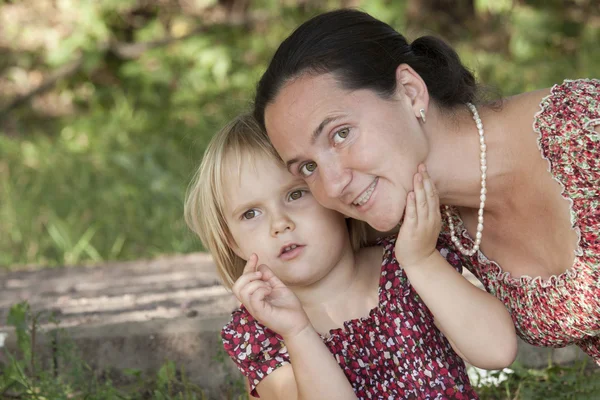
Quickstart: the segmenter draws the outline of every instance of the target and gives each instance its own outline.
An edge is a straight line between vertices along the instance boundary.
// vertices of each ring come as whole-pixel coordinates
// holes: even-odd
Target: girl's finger
[[[256,267],[258,262],[258,256],[254,253],[253,252],[247,261],[243,271],[243,273],[251,272],[256,271]]]
[[[417,222],[417,213],[415,203],[415,196],[414,192],[410,192],[407,196],[404,221],[402,222],[402,227],[406,226],[409,229],[415,229]]]
[[[261,280],[251,282],[240,290],[240,294],[243,304],[248,304],[251,298],[256,291],[261,288],[270,288],[270,286],[265,282]]]
[[[268,282],[271,287],[284,286],[286,285],[273,273],[273,272],[267,265],[263,264],[262,264],[258,266],[258,271],[262,273],[262,280]]]
[[[423,175],[420,173],[416,173],[414,181],[414,189],[416,205],[417,219],[419,223],[422,221],[426,221],[428,216],[429,211],[428,206],[428,200],[425,192]]]
[[[258,271],[251,272],[245,273],[239,278],[236,281],[232,287],[232,291],[237,298],[241,301],[240,292],[242,289],[250,283],[257,280],[261,280],[262,273]]]
[[[423,176],[423,184],[428,204],[428,207],[430,215],[439,212],[439,197],[435,189],[434,184],[429,175],[424,165],[421,172]]]
[[[262,287],[257,289],[253,294],[249,300],[249,306],[251,313],[264,308],[264,303],[265,299],[271,292],[271,288],[267,286],[268,287]]]

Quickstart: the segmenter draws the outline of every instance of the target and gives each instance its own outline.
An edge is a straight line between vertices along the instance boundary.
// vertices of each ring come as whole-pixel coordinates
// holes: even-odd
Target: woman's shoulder
[[[524,101],[530,101],[539,105],[547,98],[551,98],[575,95],[579,96],[592,95],[597,95],[600,91],[600,79],[591,78],[583,78],[579,79],[566,79],[559,83],[554,84],[553,86],[526,92],[513,96]]]
[[[575,95],[578,96],[584,96],[593,95],[597,96],[600,91],[600,79],[588,78],[582,78],[580,79],[566,79],[561,83],[556,84],[549,88],[550,95],[559,97]]]
[[[578,116],[584,116],[597,113],[600,106],[600,80],[596,79],[566,79],[562,83],[556,84],[551,87],[524,93],[513,97],[509,101],[511,108],[517,112],[530,113],[533,109],[535,112],[535,119],[534,123],[545,122],[549,122],[556,118],[578,118]]]
[[[554,85],[549,91],[549,93],[540,100],[539,108],[534,125],[534,129],[542,128],[546,125],[554,126],[558,121],[560,125],[568,124],[572,122],[582,126],[586,124],[591,120],[597,120],[600,116],[600,80],[596,79],[579,79],[575,80],[565,80],[560,84]]]
[[[501,123],[503,128],[507,122],[514,125],[513,129],[520,127],[527,131],[531,129],[531,125],[532,117],[539,113],[542,102],[550,96],[552,95],[553,88],[543,88],[514,95],[503,100],[500,111],[504,118],[502,118]]]
[[[532,128],[536,132],[541,132],[546,135],[550,134],[570,132],[577,132],[576,127],[583,127],[590,122],[600,117],[600,80],[594,79],[578,79],[576,80],[565,80],[561,83],[548,88],[523,93],[504,99],[500,110],[500,116],[496,128],[505,134],[511,132],[518,136],[526,132],[530,132]]]

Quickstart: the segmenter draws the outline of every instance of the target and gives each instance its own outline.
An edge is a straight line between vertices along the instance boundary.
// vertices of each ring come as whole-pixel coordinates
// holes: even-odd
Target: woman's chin
[[[397,201],[392,201],[390,198],[389,201],[381,201],[373,206],[365,216],[365,221],[374,229],[380,232],[397,231],[397,228],[404,215],[405,204],[401,204]],[[384,195],[381,200],[387,199]]]
[[[404,215],[400,215],[397,219],[392,215],[385,215],[386,218],[376,219],[367,222],[372,228],[379,232],[388,232],[393,233],[398,231],[399,222]]]

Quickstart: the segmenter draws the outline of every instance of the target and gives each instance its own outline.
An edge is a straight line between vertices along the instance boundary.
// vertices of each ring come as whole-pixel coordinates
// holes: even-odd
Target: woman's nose
[[[319,171],[325,193],[330,198],[340,198],[351,179],[351,174],[336,161],[332,161],[324,165],[319,165]]]

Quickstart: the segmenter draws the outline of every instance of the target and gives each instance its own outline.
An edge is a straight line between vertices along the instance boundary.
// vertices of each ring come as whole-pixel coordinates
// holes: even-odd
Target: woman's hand
[[[414,192],[410,192],[407,197],[404,219],[397,238],[395,248],[395,255],[400,265],[404,268],[419,264],[420,265],[436,252],[436,245],[441,227],[441,218],[438,194],[433,183],[428,174],[424,165],[420,165],[419,170],[414,178]]]
[[[263,264],[257,267],[258,261],[256,254],[252,254],[245,267],[242,275],[234,284],[232,288],[233,292],[237,298],[258,321],[284,338],[296,335],[309,326],[310,322],[298,298],[282,281],[277,278],[270,268]]]

